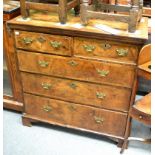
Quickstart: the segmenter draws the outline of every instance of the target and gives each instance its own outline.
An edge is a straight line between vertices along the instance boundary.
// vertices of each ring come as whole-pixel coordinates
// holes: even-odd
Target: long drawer
[[[95,59],[108,59],[118,61],[127,62],[136,63],[138,55],[138,48],[130,45],[125,44],[121,44],[117,42],[115,42],[103,40],[90,39],[82,38],[75,37],[74,40],[74,54],[77,56],[90,57],[88,58]]]
[[[91,105],[108,109],[123,111],[128,111],[131,92],[131,90],[127,88],[118,87],[114,87],[103,85],[93,84],[71,80],[64,79],[45,76],[26,73],[21,73],[23,88],[24,92],[26,92],[34,94],[46,96],[50,98],[61,99],[61,100],[90,105]]]
[[[22,49],[33,51],[36,51],[41,52],[54,54],[58,55],[62,55],[71,56],[72,52],[73,44],[73,39],[70,37],[64,36],[54,35],[39,33],[23,31],[17,31],[16,29],[15,33],[15,37],[16,47]]]
[[[46,74],[47,75],[51,75],[79,80],[92,82],[99,83],[104,83],[111,84],[132,88],[132,86],[134,78],[134,72],[135,68],[133,66],[117,64],[102,62],[86,60],[85,59],[73,58],[57,56],[48,55],[36,53],[21,51],[18,50],[17,54],[18,56],[19,66],[20,70],[25,71],[36,73]],[[29,62],[26,61],[28,60]]]
[[[27,94],[24,94],[25,106],[25,112],[30,115],[37,117],[40,119],[49,121],[52,123],[57,123],[67,126],[65,125],[70,125],[76,127],[86,129],[103,133],[110,134],[117,136],[124,136],[125,129],[127,117],[127,114],[119,112],[114,112],[107,110],[103,110],[96,108],[70,103],[62,101],[45,98]]]

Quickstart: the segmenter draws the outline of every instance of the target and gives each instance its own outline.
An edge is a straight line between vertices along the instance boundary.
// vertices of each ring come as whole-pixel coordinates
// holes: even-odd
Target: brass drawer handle
[[[48,83],[43,83],[41,84],[42,88],[47,90],[51,89],[52,85]]]
[[[41,67],[46,67],[50,64],[48,63],[50,62],[44,61],[39,60],[38,63]]]
[[[107,95],[101,92],[96,92],[96,97],[99,99],[104,99],[106,96]]]
[[[46,40],[44,37],[40,36],[37,40],[41,43],[45,42]]]
[[[60,48],[62,46],[62,42],[54,41],[50,41],[50,45],[54,48]]]
[[[103,70],[97,69],[98,74],[103,77],[106,77],[109,73],[109,71],[107,70]]]
[[[77,66],[78,64],[76,61],[72,60],[67,63],[71,66]]]
[[[72,82],[72,83],[69,84],[69,85],[72,89],[76,89],[77,87],[77,85],[76,84]]]
[[[120,48],[121,49],[116,49],[117,55],[121,57],[127,56],[128,54],[128,49],[124,49]]]
[[[67,107],[71,110],[69,111],[76,111],[77,107],[74,105],[70,105]]]
[[[30,38],[26,37],[27,38],[23,38],[22,40],[26,46],[27,45],[28,45],[32,43],[34,41]]]
[[[83,47],[86,51],[90,53],[94,51],[95,50],[95,46],[91,45],[83,45]]]
[[[104,119],[100,117],[94,116],[94,119],[97,124],[102,124],[104,121]]]
[[[43,108],[43,109],[45,112],[49,112],[52,111],[52,107],[48,105],[44,105]]]
[[[105,50],[110,49],[112,46],[111,45],[107,43],[104,43],[100,46]]]

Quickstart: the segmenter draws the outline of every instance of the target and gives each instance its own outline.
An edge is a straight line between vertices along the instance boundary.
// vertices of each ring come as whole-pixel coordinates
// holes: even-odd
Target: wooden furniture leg
[[[128,148],[128,138],[130,134],[131,130],[131,118],[132,117],[128,116],[127,125],[125,135],[124,141],[123,141],[120,153],[122,154],[124,151],[124,150]]]
[[[67,0],[59,0],[59,8],[58,12],[59,16],[59,21],[60,19],[61,24],[65,24],[67,20]]]
[[[130,11],[129,23],[128,27],[128,31],[132,33],[133,32],[135,32],[136,28],[137,20],[136,22],[138,15],[138,10],[137,9],[133,7]]]
[[[80,0],[78,0],[78,4],[75,8],[74,6],[75,14],[75,15],[79,15],[80,11]]]
[[[122,145],[122,147],[120,153],[123,153],[124,149],[126,149],[128,144],[128,138],[130,134],[131,130],[131,119],[130,115],[129,115],[128,114],[127,122],[126,131],[125,132],[124,141]],[[130,106],[129,113],[130,114],[130,112],[133,104],[135,100],[135,96],[137,89],[138,84],[137,77],[137,72],[135,75],[135,79],[133,87],[134,88],[131,96]]]
[[[87,25],[88,23],[87,12],[87,8],[89,5],[89,0],[83,0],[85,1],[81,4],[80,8],[80,12],[81,22],[83,25]]]
[[[122,147],[124,141],[122,140],[118,140],[118,142],[117,147],[123,148]]]
[[[20,0],[20,4],[21,8],[20,6],[21,12],[21,14],[23,18],[27,18],[28,17],[28,13],[26,9],[26,5],[25,1],[27,0]]]
[[[31,127],[32,125],[31,120],[30,119],[23,116],[22,117],[22,124],[25,126]]]
[[[123,148],[122,147],[124,141],[120,139],[118,141],[117,147]]]
[[[119,140],[117,146],[117,147],[122,148],[123,146],[125,150],[126,149],[128,148],[128,140],[127,143],[124,143],[124,140]]]

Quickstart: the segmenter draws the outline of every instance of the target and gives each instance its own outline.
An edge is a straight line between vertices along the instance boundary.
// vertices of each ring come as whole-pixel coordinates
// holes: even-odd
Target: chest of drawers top
[[[36,14],[36,12],[32,12],[30,13],[30,17],[25,20],[20,16],[11,20],[8,22],[8,26],[13,29],[24,30],[35,32],[39,32],[69,36],[84,37],[96,39],[106,39],[106,41],[111,40],[128,43],[137,44],[143,44],[148,38],[148,19],[145,17],[142,18],[141,21],[137,27],[137,30],[133,33],[128,33],[127,30],[127,25],[128,24],[111,21],[97,20],[90,20],[90,24],[86,26],[82,26],[80,22],[80,18],[75,16],[71,14],[68,15],[68,19],[67,24],[63,25],[59,23],[59,20],[57,15],[52,13],[45,13],[47,14],[38,11]],[[104,25],[108,26],[108,29],[106,29],[102,30],[95,27],[99,25]],[[109,31],[109,27],[110,28],[114,29],[114,31]]]

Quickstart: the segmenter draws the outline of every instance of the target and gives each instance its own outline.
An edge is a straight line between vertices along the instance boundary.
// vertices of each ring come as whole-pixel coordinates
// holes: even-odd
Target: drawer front
[[[82,82],[57,78],[45,76],[26,73],[21,73],[22,79],[23,88],[24,92],[26,92],[38,95],[43,95],[52,98],[59,99],[72,102],[84,104],[89,105],[91,105],[108,109],[123,111],[128,111],[131,92],[131,90],[127,88],[116,87],[112,87],[110,86],[93,84]]]
[[[94,59],[110,59],[122,61],[126,62],[132,62],[136,63],[138,55],[138,48],[136,47],[131,46],[124,44],[119,44],[115,42],[111,42],[103,40],[88,39],[84,38],[74,38],[74,54],[78,56],[82,56],[87,57]]]
[[[118,85],[131,88],[132,86],[133,81],[134,77],[134,67],[125,65],[107,63],[103,62],[91,61],[86,60],[77,58],[70,58],[58,56],[44,55],[43,54],[20,51],[17,51],[18,55],[19,65],[20,70],[25,71],[36,73],[39,73],[49,75],[53,75],[55,76],[68,78],[85,81],[100,83],[105,83]],[[29,63],[26,61],[29,60]]]
[[[32,95],[26,94],[24,94],[25,106],[25,113],[29,114],[44,120],[51,121],[51,123],[58,123],[66,126],[69,125],[76,127],[90,130],[114,135],[119,136],[124,136],[125,129],[127,116],[126,114],[118,112],[114,112],[107,110],[102,110],[100,109],[87,106],[80,105],[57,100],[49,99]]]
[[[50,53],[52,54],[63,55],[70,56],[72,51],[73,42],[71,37],[64,36],[54,35],[39,33],[30,32],[22,31],[15,31],[15,37],[16,47],[22,49],[28,50],[32,50],[40,52]]]

